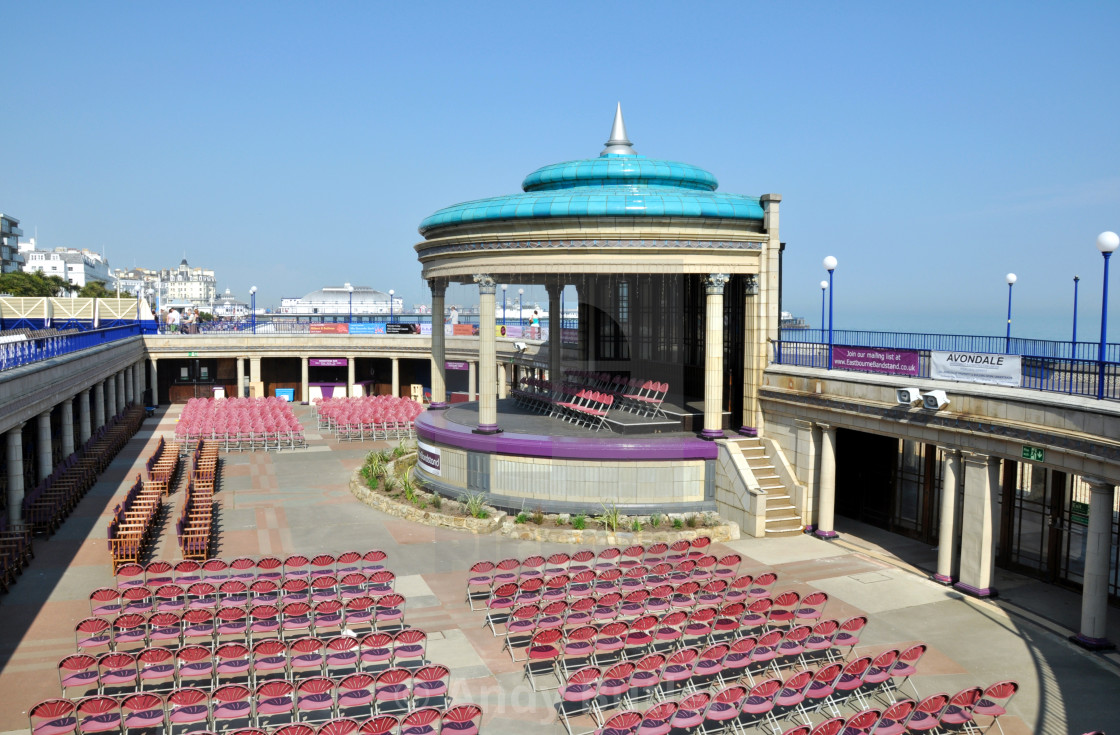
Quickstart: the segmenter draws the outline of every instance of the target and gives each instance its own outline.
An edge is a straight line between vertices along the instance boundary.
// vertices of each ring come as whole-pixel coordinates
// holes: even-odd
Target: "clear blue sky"
[[[104,248],[113,266],[169,267],[181,260],[217,269],[220,286],[243,296],[254,283],[264,304],[346,280],[397,292],[409,303],[427,299],[413,249],[421,218],[459,200],[516,192],[524,175],[546,163],[597,155],[609,132],[615,102],[621,100],[634,146],[643,155],[692,162],[715,173],[723,190],[743,194],[782,193],[786,309],[819,322],[821,258],[835,254],[837,327],[1003,334],[1006,303],[1005,272],[1015,271],[1015,334],[1069,338],[1074,274],[1082,276],[1080,334],[1092,341],[1099,332],[1102,260],[1093,245],[1098,232],[1120,226],[1120,3],[392,3],[16,3],[2,6],[8,44],[2,59],[5,103],[0,125],[4,156],[0,204],[45,246]]]

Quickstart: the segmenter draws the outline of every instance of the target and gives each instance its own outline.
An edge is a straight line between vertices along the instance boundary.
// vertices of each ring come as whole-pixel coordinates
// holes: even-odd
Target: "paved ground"
[[[1008,600],[999,604],[970,600],[927,580],[921,568],[928,560],[929,548],[856,524],[846,524],[841,542],[824,542],[811,538],[747,539],[723,545],[745,555],[744,571],[777,570],[780,588],[821,589],[831,594],[828,617],[868,612],[871,622],[862,640],[868,652],[921,640],[932,645],[914,682],[922,694],[1017,678],[1023,687],[1002,724],[1004,733],[1079,733],[1098,728],[1120,730],[1120,712],[1113,701],[1120,690],[1118,658],[1089,654],[1066,642],[1064,627],[1076,628],[1076,596],[1016,575],[1000,575]],[[554,693],[534,694],[482,624],[482,613],[472,613],[462,599],[466,568],[477,559],[529,555],[562,547],[433,529],[390,518],[353,500],[345,485],[349,474],[369,451],[385,443],[336,444],[311,430],[308,451],[223,455],[219,552],[222,556],[325,552],[385,548],[400,591],[408,597],[407,622],[430,631],[429,659],[451,666],[456,699],[481,703],[486,710],[486,735],[524,732],[527,722],[541,725],[550,733],[562,732],[553,715]],[[0,733],[27,728],[26,711],[34,702],[59,694],[55,662],[74,650],[73,623],[87,615],[89,590],[112,582],[104,535],[111,501],[137,472],[159,433],[171,432],[179,409],[175,407],[148,421],[55,536],[36,544],[36,558],[9,594],[0,599]],[[173,559],[179,556],[166,528],[159,555]],[[1113,611],[1113,630],[1120,624],[1120,613]],[[296,410],[307,423],[307,408]],[[181,493],[170,500],[177,510]]]

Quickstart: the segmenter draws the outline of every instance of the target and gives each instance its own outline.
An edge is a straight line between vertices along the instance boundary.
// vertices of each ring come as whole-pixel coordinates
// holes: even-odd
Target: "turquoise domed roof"
[[[689,217],[761,220],[764,213],[758,198],[717,192],[718,181],[710,172],[690,164],[647,158],[636,153],[627,139],[619,108],[611,137],[600,157],[546,165],[528,175],[522,183],[523,193],[464,202],[439,210],[421,222],[419,232],[423,235],[444,226],[505,220],[590,216],[626,216]]]

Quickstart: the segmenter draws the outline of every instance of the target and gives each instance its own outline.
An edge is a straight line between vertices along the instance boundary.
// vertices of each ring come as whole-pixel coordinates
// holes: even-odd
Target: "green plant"
[[[437,494],[433,494],[431,498],[431,504],[436,510],[440,510],[442,506],[442,497]]]
[[[420,499],[416,504],[416,506],[420,509],[426,509],[428,504],[426,500]]]
[[[524,512],[519,512],[513,521],[517,524],[523,524],[527,521],[528,517]]]
[[[639,532],[642,530],[643,526],[642,522],[636,518],[631,525],[631,530],[634,532]]]
[[[604,528],[613,532],[617,531],[621,522],[621,514],[616,505],[612,502],[609,507],[605,504],[601,504],[603,513],[595,518],[596,521],[603,524]]]
[[[382,486],[385,492],[391,493],[398,489],[400,483],[397,478],[391,475],[385,475],[382,479]]]
[[[416,503],[417,499],[416,485],[407,477],[401,481],[401,485],[406,501],[410,503]]]
[[[697,516],[693,514],[688,516],[685,521],[687,527],[691,529],[696,528],[698,524],[698,520]]]
[[[531,515],[530,519],[534,524],[538,525],[542,525],[544,521],[544,515],[543,510],[539,505]]]
[[[657,513],[655,513],[650,516],[649,521],[651,527],[655,529],[659,528],[661,524],[663,519],[661,515]]]
[[[678,530],[683,528],[683,524],[682,519],[678,517],[674,519],[672,524],[673,528]]]
[[[465,494],[463,498],[464,504],[469,515],[474,518],[479,519],[487,518],[489,514],[485,508],[484,497],[482,492],[471,494]]]
[[[571,518],[571,524],[574,530],[583,530],[586,525],[586,515],[581,513],[576,515]]]

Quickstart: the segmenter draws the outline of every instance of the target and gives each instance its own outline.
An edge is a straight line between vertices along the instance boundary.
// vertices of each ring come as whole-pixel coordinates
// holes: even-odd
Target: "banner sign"
[[[469,370],[469,364],[465,361],[445,361],[445,369],[463,371]]]
[[[309,366],[341,367],[345,367],[349,364],[347,358],[309,358]]]
[[[418,334],[418,327],[419,325],[411,323],[389,323],[384,325],[386,335],[387,334]]]
[[[833,364],[835,368],[856,371],[885,374],[915,376],[919,375],[919,355],[918,351],[862,347],[833,346]]]
[[[349,332],[347,323],[311,323],[309,326],[309,332],[313,334],[322,334],[326,333],[335,334],[346,334]]]
[[[477,333],[477,327],[469,324],[456,324],[452,326],[452,332],[454,336],[471,336]]]
[[[1007,355],[983,353],[931,351],[931,378],[938,379],[991,384],[1018,388],[1021,384],[1021,357],[1017,355]]]
[[[500,324],[497,328],[498,332],[498,336],[513,338],[518,338],[523,336],[524,329],[521,326],[511,325],[502,326]]]
[[[432,324],[428,323],[424,323],[420,325],[420,334],[430,336],[432,333]]]
[[[418,442],[418,460],[422,469],[429,474],[437,476],[441,476],[441,451],[439,447],[432,446],[422,442]]]
[[[384,323],[373,322],[367,323],[363,323],[359,322],[350,324],[350,334],[385,334],[385,327]]]

